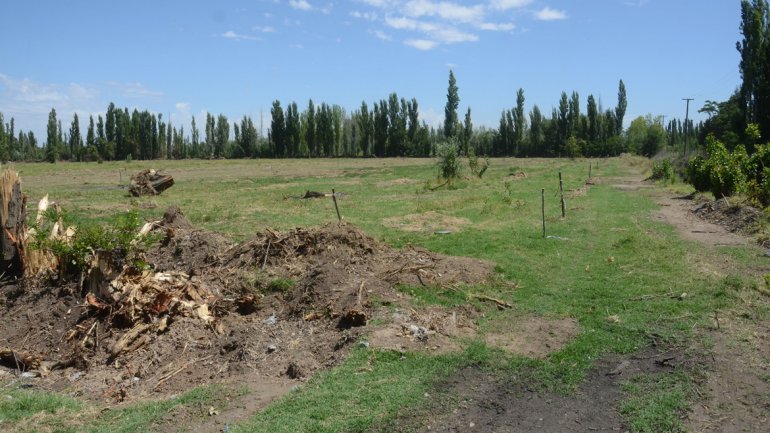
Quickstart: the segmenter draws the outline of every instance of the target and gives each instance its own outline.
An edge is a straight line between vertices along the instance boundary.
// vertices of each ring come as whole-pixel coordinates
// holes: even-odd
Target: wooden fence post
[[[341,217],[340,212],[338,208],[336,197],[336,193],[334,187],[332,190],[332,195],[333,201],[338,218],[338,221],[341,222]]]
[[[566,205],[564,197],[563,188],[562,172],[559,172],[559,182],[560,200],[562,216],[562,218],[566,218]]]
[[[541,191],[541,199],[542,217],[543,237],[544,238],[546,238],[546,234],[545,213],[545,199],[544,188],[542,188]]]

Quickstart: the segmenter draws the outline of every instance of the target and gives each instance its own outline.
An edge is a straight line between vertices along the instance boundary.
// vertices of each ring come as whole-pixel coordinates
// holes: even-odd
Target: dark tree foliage
[[[455,137],[458,127],[458,116],[457,112],[460,100],[459,95],[459,91],[453,71],[450,70],[448,83],[447,98],[447,102],[445,108],[444,135],[447,138]]]

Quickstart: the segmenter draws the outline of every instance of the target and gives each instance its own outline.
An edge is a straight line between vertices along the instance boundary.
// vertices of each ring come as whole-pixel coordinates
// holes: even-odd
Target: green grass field
[[[337,220],[332,200],[299,200],[284,197],[301,195],[307,190],[345,193],[338,203],[344,219],[391,246],[418,245],[437,252],[492,260],[502,278],[519,286],[515,291],[502,284],[484,290],[512,304],[517,314],[577,320],[581,332],[562,349],[541,360],[513,356],[477,341],[466,342],[464,351],[450,355],[400,354],[357,349],[342,366],[318,375],[289,396],[231,427],[237,432],[354,432],[399,430],[395,421],[409,411],[427,410],[430,403],[424,396],[441,379],[470,364],[508,376],[535,388],[568,394],[574,392],[596,361],[605,353],[630,354],[649,346],[652,336],[673,346],[688,348],[701,331],[713,327],[713,315],[750,311],[735,320],[768,320],[767,302],[753,287],[765,283],[751,271],[762,258],[753,249],[729,247],[709,248],[680,240],[671,228],[650,218],[656,207],[652,195],[661,189],[622,191],[612,186],[620,177],[638,175],[649,167],[645,160],[618,157],[610,160],[494,159],[483,179],[465,177],[450,188],[429,189],[438,184],[433,160],[300,160],[115,162],[100,164],[17,164],[32,212],[41,195],[48,194],[76,221],[108,221],[119,213],[134,209],[145,219],[158,219],[168,205],[178,204],[194,225],[244,240],[263,228],[285,229],[323,224]],[[180,405],[204,404],[214,398],[207,388],[173,400],[147,403],[101,412],[99,407],[67,397],[16,389],[10,384],[0,387],[0,429],[7,431],[153,431],[156,413],[177,410]],[[695,371],[678,371],[673,375],[641,377],[626,386],[627,400],[621,409],[633,431],[682,431],[681,411],[693,403],[698,385]],[[131,198],[123,188],[130,174],[150,166],[174,175],[177,184],[157,197]],[[507,314],[490,308],[478,324],[482,333],[504,327]],[[558,194],[558,172],[562,173],[568,198],[566,219],[561,218]],[[731,265],[718,274],[703,271],[693,264],[718,262],[728,258]],[[543,239],[541,221],[541,188],[545,189],[547,234],[557,237]],[[457,300],[417,293],[422,302],[453,304]],[[597,184],[585,188],[589,164]],[[448,235],[435,235],[438,229],[450,230]],[[670,292],[687,297],[659,296]],[[402,230],[411,221],[413,231]]]

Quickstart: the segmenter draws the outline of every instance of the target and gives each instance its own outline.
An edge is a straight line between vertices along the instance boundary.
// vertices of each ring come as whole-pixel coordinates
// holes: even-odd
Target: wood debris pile
[[[174,185],[174,178],[170,175],[164,175],[153,169],[145,169],[131,176],[129,188],[129,192],[134,196],[159,195],[160,193]]]

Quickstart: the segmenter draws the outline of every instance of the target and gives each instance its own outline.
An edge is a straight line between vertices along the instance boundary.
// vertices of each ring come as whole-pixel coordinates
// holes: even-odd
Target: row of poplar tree
[[[54,108],[49,113],[44,147],[40,148],[33,134],[20,132],[17,139],[14,130],[14,120],[4,124],[0,112],[0,158],[4,160],[92,161],[98,160],[211,158],[296,157],[363,157],[432,156],[438,143],[449,140],[456,142],[463,154],[473,149],[479,155],[502,156],[612,156],[628,151],[645,153],[645,147],[624,136],[623,121],[627,105],[625,84],[619,81],[617,106],[603,111],[592,94],[588,96],[583,113],[578,92],[564,93],[548,118],[535,104],[526,116],[524,90],[518,89],[515,106],[502,112],[498,129],[474,128],[469,107],[462,122],[458,119],[459,91],[454,74],[450,70],[444,124],[437,128],[420,121],[417,99],[400,98],[395,92],[369,107],[366,102],[349,114],[340,105],[316,104],[311,99],[303,112],[294,101],[285,107],[277,100],[272,103],[270,125],[266,136],[260,133],[251,117],[245,116],[238,122],[231,122],[225,115],[206,114],[205,125],[199,127],[193,117],[189,129],[166,122],[161,114],[116,107],[114,103],[109,104],[105,114],[89,117],[84,138],[78,114],[74,114],[68,129],[64,128]],[[674,119],[663,133],[673,137],[683,131]],[[662,119],[654,119],[647,127],[658,125],[663,130]]]

